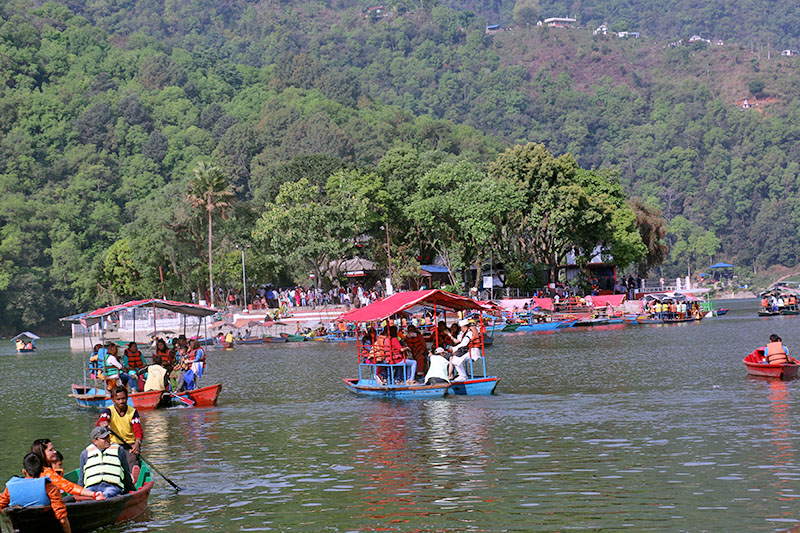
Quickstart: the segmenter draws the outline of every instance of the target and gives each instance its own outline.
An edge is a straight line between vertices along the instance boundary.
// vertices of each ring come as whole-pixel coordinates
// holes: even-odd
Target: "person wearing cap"
[[[463,319],[458,322],[461,330],[456,340],[457,344],[450,349],[454,355],[450,360],[451,366],[455,368],[458,374],[454,381],[464,381],[469,377],[465,368],[465,361],[469,358],[475,360],[481,358],[481,343],[480,334],[475,326],[471,326],[469,319]]]
[[[424,378],[424,383],[427,385],[450,382],[449,369],[449,360],[445,357],[446,351],[443,347],[437,347],[435,351],[428,354],[429,369]]]
[[[111,442],[111,433],[106,426],[96,426],[91,431],[90,436],[92,443],[81,452],[80,461],[79,484],[85,486],[88,490],[101,492],[108,498],[135,490],[125,453],[119,445]]]

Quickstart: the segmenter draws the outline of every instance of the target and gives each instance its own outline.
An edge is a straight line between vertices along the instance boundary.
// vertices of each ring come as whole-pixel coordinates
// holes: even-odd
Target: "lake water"
[[[487,354],[491,371],[501,377],[496,396],[384,402],[348,394],[340,380],[355,375],[354,345],[319,343],[248,346],[229,351],[211,350],[205,384],[224,383],[219,407],[211,409],[175,408],[142,414],[146,437],[143,453],[184,490],[178,494],[157,476],[148,518],[109,531],[443,531],[596,530],[770,531],[800,527],[800,471],[797,460],[800,383],[747,378],[742,358],[776,332],[793,352],[800,354],[800,317],[757,318],[755,301],[733,301],[731,313],[696,324],[635,326],[564,330],[541,334],[499,334]],[[48,437],[64,455],[66,469],[75,468],[97,414],[79,409],[67,395],[70,382],[82,382],[81,353],[68,351],[66,339],[41,339],[38,353],[17,355],[5,340],[0,355],[0,472],[6,479],[19,471],[22,457],[33,439]]]

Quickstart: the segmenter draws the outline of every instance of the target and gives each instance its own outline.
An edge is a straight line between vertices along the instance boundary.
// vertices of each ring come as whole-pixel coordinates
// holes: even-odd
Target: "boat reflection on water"
[[[427,518],[449,515],[451,520],[458,523],[457,513],[468,512],[483,501],[479,494],[491,494],[492,484],[488,482],[484,471],[489,463],[490,433],[492,424],[490,402],[456,402],[438,399],[416,402],[379,401],[370,404],[370,415],[365,415],[358,436],[359,450],[354,458],[356,474],[364,479],[362,519],[370,521],[362,525],[364,529],[373,529],[377,520],[384,527],[424,527],[425,523],[435,523]]]
[[[771,423],[771,437],[769,441],[773,451],[766,456],[771,458],[775,476],[777,480],[777,490],[776,495],[779,501],[796,501],[796,477],[794,465],[794,458],[790,417],[791,413],[790,395],[787,381],[779,380],[769,380],[769,406]],[[794,511],[787,511],[787,517],[796,518]]]

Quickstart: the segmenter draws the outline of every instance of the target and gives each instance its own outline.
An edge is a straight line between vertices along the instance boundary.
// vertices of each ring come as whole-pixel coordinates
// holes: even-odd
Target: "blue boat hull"
[[[69,396],[74,398],[80,407],[95,409],[103,409],[113,405],[113,401],[106,395],[107,393],[105,389],[98,389],[94,388],[84,389],[80,389],[73,387],[72,392]],[[129,396],[127,404],[134,407],[133,399]]]
[[[543,331],[548,331],[557,329],[561,327],[562,321],[556,322],[549,322],[530,324],[524,324],[519,326],[516,330],[518,332]]]
[[[450,384],[449,392],[456,395],[489,395],[493,393],[499,381],[498,376],[485,376],[487,377],[475,378],[458,382],[454,382]]]
[[[345,378],[343,380],[348,390],[352,392],[363,396],[383,398],[410,399],[439,398],[444,397],[448,390],[449,384],[446,383],[433,385],[381,385],[377,382],[372,380],[359,380],[355,378]]]

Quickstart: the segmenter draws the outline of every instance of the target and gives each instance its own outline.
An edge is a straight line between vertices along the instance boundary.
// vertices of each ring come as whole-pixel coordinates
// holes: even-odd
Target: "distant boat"
[[[11,341],[16,343],[17,339],[29,339],[26,344],[23,340],[22,347],[16,347],[17,353],[28,353],[36,351],[36,347],[33,345],[33,341],[40,339],[40,337],[30,332],[26,331],[19,334],[11,338]]]

